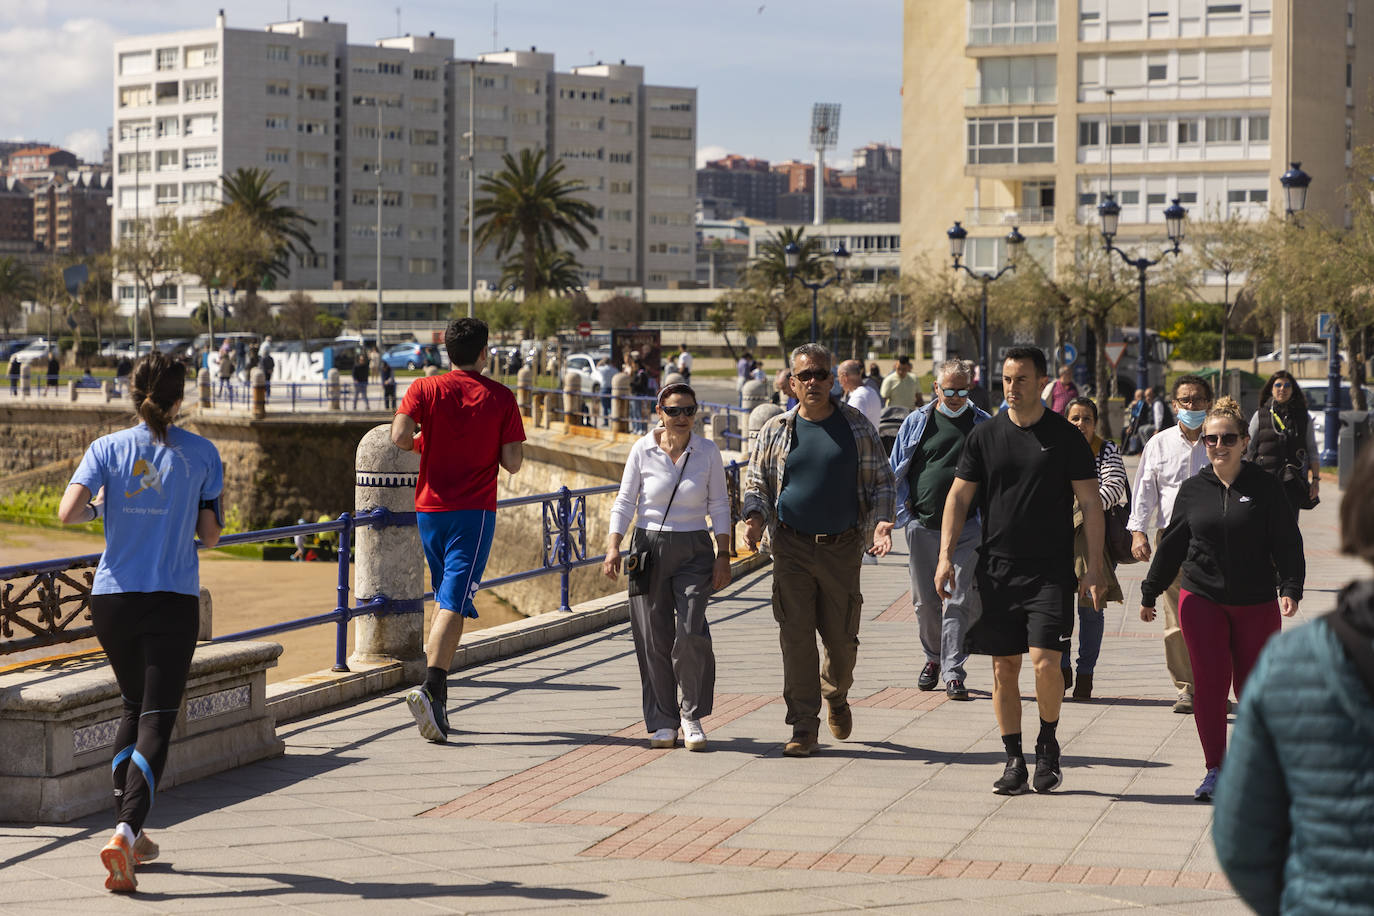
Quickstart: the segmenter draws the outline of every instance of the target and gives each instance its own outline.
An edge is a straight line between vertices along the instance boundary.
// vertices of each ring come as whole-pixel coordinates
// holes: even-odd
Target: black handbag
[[[639,544],[637,538],[633,549],[627,552],[623,565],[628,581],[628,593],[631,597],[642,596],[647,588],[651,563],[651,553],[648,544]],[[671,492],[670,499],[664,512],[665,522],[670,510],[690,457],[689,449],[682,468]]]
[[[1114,564],[1123,565],[1137,562],[1132,552],[1132,536],[1127,526],[1131,511],[1130,504],[1130,495],[1128,491],[1126,505],[1115,505],[1104,513],[1105,539],[1108,556]]]

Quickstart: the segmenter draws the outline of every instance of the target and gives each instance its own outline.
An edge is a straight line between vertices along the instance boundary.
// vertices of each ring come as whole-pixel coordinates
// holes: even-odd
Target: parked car
[[[0,341],[0,360],[8,361],[12,354],[24,349],[30,344],[34,342],[33,338],[24,337],[10,340]]]
[[[1298,381],[1298,386],[1305,397],[1319,450],[1324,446],[1325,411],[1328,403],[1328,382],[1324,379],[1305,379]],[[1348,382],[1342,381],[1338,406],[1341,411],[1353,409],[1352,393]],[[1374,390],[1366,385],[1365,391],[1367,404],[1374,403]]]
[[[44,338],[39,338],[32,341],[22,348],[11,354],[11,359],[17,359],[22,364],[36,362],[40,360],[46,362],[51,352],[56,349],[55,345]]]
[[[382,354],[382,360],[393,369],[403,369],[417,370],[429,364],[445,368],[448,364],[447,354],[435,344],[421,344],[414,342],[406,342],[392,347]]]
[[[1290,362],[1328,361],[1329,356],[1328,345],[1324,343],[1297,343],[1289,345]],[[1282,360],[1282,349],[1277,349],[1269,353],[1259,356],[1258,360],[1277,362]],[[1347,351],[1342,350],[1337,352],[1343,363],[1348,357]]]
[[[575,371],[581,376],[581,390],[585,392],[600,393],[600,387],[599,377],[594,370],[597,359],[593,354],[585,353],[573,353],[566,358],[565,371]]]

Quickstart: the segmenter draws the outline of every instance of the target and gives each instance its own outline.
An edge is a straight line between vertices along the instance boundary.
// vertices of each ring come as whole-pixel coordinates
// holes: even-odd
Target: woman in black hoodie
[[[1211,801],[1226,743],[1226,698],[1233,681],[1237,698],[1266,641],[1281,628],[1280,615],[1293,617],[1301,600],[1305,568],[1301,534],[1278,479],[1242,459],[1248,438],[1247,428],[1236,401],[1223,397],[1209,410],[1202,437],[1211,465],[1181,484],[1171,517],[1142,586],[1141,620],[1154,620],[1156,600],[1183,567],[1178,614],[1194,671],[1194,717],[1205,757],[1206,776],[1194,794],[1198,801]]]

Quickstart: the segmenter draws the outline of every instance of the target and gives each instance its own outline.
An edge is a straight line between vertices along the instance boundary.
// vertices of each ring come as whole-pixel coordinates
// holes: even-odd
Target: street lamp
[[[981,308],[979,354],[980,381],[986,391],[991,389],[989,376],[988,305],[988,286],[1009,271],[1014,271],[1025,238],[1015,225],[1005,238],[1008,248],[1007,263],[994,273],[976,272],[960,261],[964,256],[968,232],[957,220],[946,234],[949,240],[950,250],[953,260],[953,269],[963,271],[981,283]]]
[[[1176,197],[1164,211],[1166,230],[1171,247],[1163,251],[1159,257],[1153,260],[1143,257],[1133,259],[1112,242],[1117,233],[1121,208],[1109,193],[1098,206],[1098,210],[1105,250],[1116,252],[1128,266],[1134,267],[1138,271],[1137,389],[1149,388],[1146,328],[1146,272],[1148,268],[1157,265],[1168,254],[1178,255],[1183,237],[1183,226],[1187,213]]]
[[[1301,162],[1291,162],[1289,170],[1281,175],[1279,181],[1284,190],[1286,215],[1291,217],[1305,209],[1306,198],[1311,179],[1310,175],[1301,169]]]
[[[818,342],[818,294],[820,290],[838,281],[842,275],[850,255],[842,242],[831,252],[834,262],[835,274],[826,280],[818,282],[810,281],[798,276],[796,272],[800,262],[801,248],[794,240],[784,247],[785,264],[791,278],[799,282],[812,293],[812,309],[810,335],[810,343]]]

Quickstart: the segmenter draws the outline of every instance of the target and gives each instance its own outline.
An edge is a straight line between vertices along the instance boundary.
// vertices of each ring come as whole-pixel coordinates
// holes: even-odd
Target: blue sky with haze
[[[555,53],[558,70],[598,60],[620,60],[645,66],[647,82],[698,88],[698,159],[734,152],[774,160],[812,157],[806,147],[812,102],[840,102],[843,107],[836,160],[848,162],[853,148],[872,141],[900,143],[901,3],[896,0],[768,0],[504,0],[496,5],[497,47],[530,47]],[[272,20],[324,17],[349,25],[349,43],[360,44],[397,33],[397,4],[351,0],[212,0],[205,2],[149,0],[0,0],[0,139],[43,139],[98,159],[112,118],[112,42],[123,36],[212,26],[217,8],[224,7],[230,27],[259,28]],[[400,31],[452,37],[459,57],[493,49],[493,3],[458,0],[408,0],[400,4]]]

